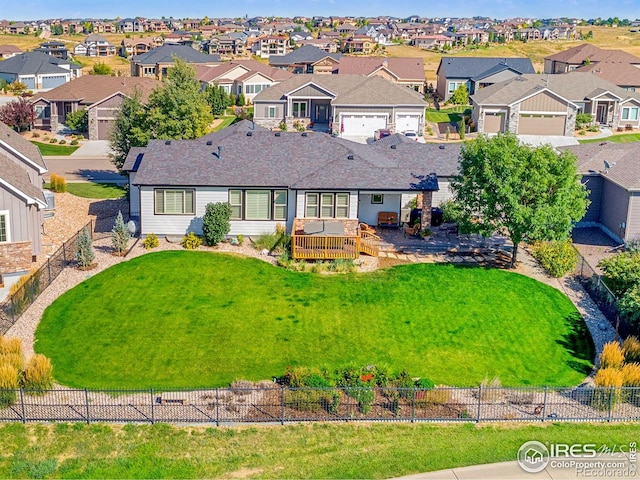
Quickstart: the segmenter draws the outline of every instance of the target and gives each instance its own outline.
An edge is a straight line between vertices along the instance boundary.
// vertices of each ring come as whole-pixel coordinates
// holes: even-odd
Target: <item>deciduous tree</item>
[[[1,107],[0,108],[0,121],[20,132],[29,129],[32,125],[36,118],[33,105],[24,99],[21,98],[16,101],[11,102]]]
[[[109,143],[112,151],[111,160],[118,169],[121,170],[131,147],[141,147],[146,146],[150,138],[150,130],[148,126],[147,108],[141,101],[141,94],[137,89],[131,97],[125,97],[118,112],[110,134],[110,138]]]
[[[499,232],[510,238],[514,245],[511,261],[511,267],[515,266],[519,244],[524,240],[563,240],[567,238],[575,222],[583,217],[588,204],[586,187],[579,182],[575,157],[569,150],[559,154],[549,145],[533,148],[520,143],[514,134],[499,134],[491,138],[484,136],[463,145],[461,149],[460,173],[451,184],[457,203],[462,209],[464,226],[472,231],[486,235]]]

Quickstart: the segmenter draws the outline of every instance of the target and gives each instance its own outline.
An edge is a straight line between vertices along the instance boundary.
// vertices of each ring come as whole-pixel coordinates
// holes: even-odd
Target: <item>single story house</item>
[[[508,58],[500,57],[496,58],[490,57],[485,58],[475,57],[451,57],[443,56],[436,72],[437,78],[436,92],[441,99],[447,101],[460,85],[466,85],[468,91],[471,96],[482,88],[525,74],[531,74],[535,73],[531,60],[527,58]]]
[[[598,226],[610,236],[620,243],[640,238],[640,145],[633,143],[616,144],[604,142],[562,147],[577,155],[578,172],[582,175],[582,183],[586,185],[591,203],[585,216],[576,226]]]
[[[376,129],[390,129],[400,133],[409,130],[422,132],[424,128],[424,118],[426,103],[421,95],[413,90],[391,82],[379,76],[365,77],[358,75],[334,75],[315,74],[311,75],[297,75],[259,93],[254,99],[254,119],[257,124],[270,128],[276,128],[282,122],[286,122],[290,129],[295,121],[305,124],[312,122],[316,125],[326,125],[328,131],[341,136],[361,136],[372,137]]]
[[[175,57],[179,58],[192,65],[203,65],[212,66],[219,65],[221,61],[220,56],[216,54],[209,55],[199,52],[191,47],[186,45],[173,45],[167,44],[150,50],[148,52],[130,57],[131,65],[131,77],[147,77],[161,80],[169,67],[173,66]]]
[[[53,89],[34,96],[31,100],[36,112],[36,119],[34,127],[46,130],[56,131],[59,124],[65,123],[67,114],[82,109],[88,109],[88,132],[90,140],[107,140],[117,112],[124,97],[133,95],[135,90],[139,90],[142,102],[146,102],[153,89],[161,84],[156,79],[148,78],[91,75],[79,78]]]
[[[329,74],[334,73],[342,57],[342,53],[329,53],[313,45],[305,45],[285,55],[273,55],[269,57],[269,64],[273,67],[290,71],[295,74],[320,74],[324,73]]]
[[[458,169],[459,145],[442,146],[415,142],[401,135],[394,135],[369,145],[360,144],[319,132],[272,132],[245,120],[230,127],[195,140],[151,140],[147,147],[132,147],[123,168],[129,175],[130,197],[130,216],[137,221],[142,235],[150,234],[180,236],[189,232],[202,233],[202,219],[207,203],[228,201],[232,210],[230,235],[259,235],[266,232],[274,232],[278,224],[285,225],[288,232],[300,235],[309,221],[316,227],[323,222],[331,222],[334,235],[358,235],[360,222],[377,225],[381,212],[399,218],[408,201],[422,192],[424,222],[430,222],[432,205],[437,205],[440,200],[436,197]]]
[[[47,204],[42,189],[43,180],[42,175],[48,170],[38,148],[0,121],[0,274],[16,273],[29,270],[34,259],[42,250],[41,234],[43,221],[43,211]]]
[[[342,75],[346,74],[350,75],[379,76],[391,82],[411,88],[424,95],[425,89],[425,75],[423,62],[423,58],[369,57],[359,57],[343,56],[340,60],[337,69],[335,73]]]
[[[14,45],[0,45],[0,58],[3,59],[7,59],[15,56],[24,52],[20,49]]]
[[[545,57],[544,73],[553,74],[560,74],[573,71],[583,66],[595,64],[602,62],[617,63],[622,63],[640,66],[640,58],[627,52],[618,49],[610,50],[603,49],[591,44],[585,43]]]
[[[492,133],[509,131],[516,134],[570,136],[574,135],[576,114],[581,112],[591,114],[595,123],[606,125],[616,128],[625,124],[637,129],[640,125],[640,93],[625,90],[593,74],[578,72],[573,72],[561,75],[522,75],[500,83],[483,88],[470,97],[473,108],[472,119],[479,133]]]
[[[49,89],[54,88],[82,75],[82,67],[67,60],[59,59],[41,52],[26,52],[7,59],[0,62],[0,79],[4,79],[8,83],[19,81],[25,84],[30,90]]]
[[[238,96],[244,94],[246,102],[251,103],[257,94],[275,84],[292,77],[294,75],[287,71],[271,67],[255,60],[233,60],[235,61],[226,62],[216,67],[196,66],[196,73],[197,79],[205,85],[217,85],[223,87],[226,93]]]

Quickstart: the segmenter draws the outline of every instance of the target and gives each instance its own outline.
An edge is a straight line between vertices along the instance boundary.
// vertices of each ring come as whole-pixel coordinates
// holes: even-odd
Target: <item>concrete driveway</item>
[[[126,177],[120,175],[115,167],[108,158],[100,157],[82,157],[71,156],[67,157],[43,157],[49,171],[43,176],[47,182],[52,172],[61,175],[69,182],[81,182],[116,183],[126,183]]]
[[[97,157],[108,158],[109,154],[111,153],[111,149],[109,147],[109,142],[106,140],[96,140],[94,141],[84,141],[81,145],[76,151],[71,154],[71,157],[81,157],[85,158],[90,157]]]

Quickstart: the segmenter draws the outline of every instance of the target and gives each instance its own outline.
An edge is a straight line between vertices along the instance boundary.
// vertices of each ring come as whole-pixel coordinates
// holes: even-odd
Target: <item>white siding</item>
[[[383,194],[383,204],[372,204],[371,199],[372,195],[368,193],[364,193],[360,194],[359,209],[359,215],[358,217],[360,221],[371,225],[376,225],[378,222],[378,212],[395,212],[400,213],[402,195],[398,193],[381,193]]]
[[[444,202],[448,200],[453,198],[453,193],[450,188],[450,185],[448,181],[443,181],[439,179],[439,190],[434,192],[433,191],[432,204],[433,207],[438,207]]]

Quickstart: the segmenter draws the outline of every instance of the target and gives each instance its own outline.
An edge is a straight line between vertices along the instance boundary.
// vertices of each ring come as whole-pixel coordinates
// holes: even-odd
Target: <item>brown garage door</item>
[[[98,140],[109,140],[109,135],[112,124],[112,120],[105,120],[99,119],[98,122]]]
[[[495,133],[502,132],[504,128],[505,113],[485,113],[483,131],[485,133]]]
[[[550,115],[520,115],[519,120],[518,133],[525,135],[558,135],[563,136],[565,133],[565,126],[566,116]]]

